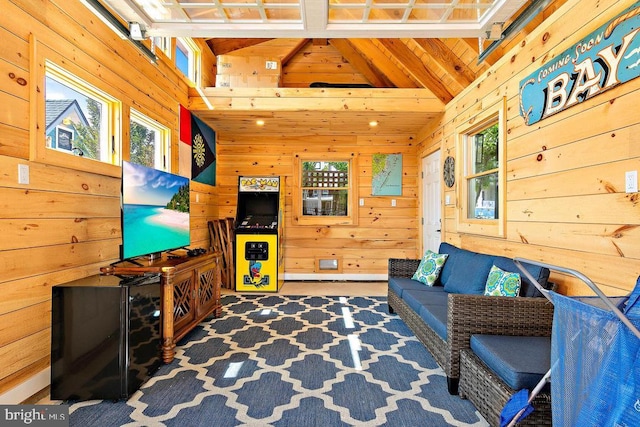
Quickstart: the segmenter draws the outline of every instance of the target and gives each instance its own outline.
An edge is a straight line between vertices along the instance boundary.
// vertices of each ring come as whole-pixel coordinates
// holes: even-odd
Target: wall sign
[[[608,23],[586,37],[520,82],[520,114],[525,120],[526,125],[530,125],[623,83],[640,76],[640,1],[636,3]]]

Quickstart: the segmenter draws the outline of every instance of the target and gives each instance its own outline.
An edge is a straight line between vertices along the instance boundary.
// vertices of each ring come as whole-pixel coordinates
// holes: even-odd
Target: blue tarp
[[[551,292],[554,308],[554,319],[552,335],[551,382],[553,425],[567,427],[640,426],[640,339],[597,297],[568,297]],[[640,328],[640,276],[630,297],[610,298],[611,302],[619,307],[635,327]]]

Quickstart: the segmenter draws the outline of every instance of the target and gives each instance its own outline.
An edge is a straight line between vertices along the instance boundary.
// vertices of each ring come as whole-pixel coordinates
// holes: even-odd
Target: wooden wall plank
[[[19,386],[35,374],[40,373],[50,365],[50,356],[48,353],[47,355],[24,367],[0,379],[0,394],[4,394],[14,388]],[[37,399],[38,403],[42,399]],[[34,401],[29,404],[35,403]]]
[[[0,301],[0,315],[44,302],[51,299],[51,286],[95,274],[99,271],[99,268],[105,265],[101,260],[99,263],[85,265],[66,269],[44,274],[34,275],[12,281],[0,282],[0,292],[3,297]]]
[[[0,234],[3,238],[0,242],[0,250],[17,249],[23,249],[38,246],[46,246],[106,239],[121,239],[121,231],[120,216],[110,218],[72,218],[54,219],[32,218],[0,219]]]
[[[0,347],[0,358],[3,362],[0,366],[0,384],[2,384],[7,377],[37,362],[45,357],[49,357],[50,351],[50,328],[28,335],[24,338],[10,343],[7,345]]]
[[[44,302],[27,307],[23,309],[0,315],[0,347],[2,347],[19,340],[26,336],[32,335],[41,331],[49,330],[51,323],[51,301],[44,301]]]
[[[27,191],[18,189],[0,188],[0,218],[15,218],[16,212],[10,208],[16,206],[21,206],[21,215],[25,218],[56,218],[85,217],[120,217],[119,201],[109,197],[79,195],[71,193],[57,193],[38,191]]]
[[[543,25],[530,33],[524,41],[501,59],[448,105],[441,120],[425,128],[418,136],[419,157],[438,145],[447,154],[456,153],[456,126],[473,121],[477,115],[501,97],[507,97],[506,171],[507,185],[506,214],[506,237],[502,239],[469,233],[456,219],[460,211],[459,182],[453,189],[445,191],[453,203],[443,207],[443,240],[469,249],[509,256],[519,256],[575,269],[585,274],[610,294],[620,294],[631,290],[640,272],[640,252],[637,245],[640,220],[638,209],[639,193],[626,194],[624,190],[624,171],[637,170],[640,165],[640,152],[634,140],[640,125],[634,102],[640,89],[640,79],[633,80],[530,126],[525,125],[519,114],[519,81],[622,11],[623,5],[612,0],[568,0]],[[575,295],[585,293],[586,287],[567,275],[554,274],[562,292]]]

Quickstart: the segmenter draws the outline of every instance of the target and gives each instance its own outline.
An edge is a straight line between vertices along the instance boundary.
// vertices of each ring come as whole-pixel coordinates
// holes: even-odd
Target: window
[[[198,47],[192,39],[188,38],[176,38],[175,61],[176,65],[189,80],[197,86],[199,86],[199,72],[201,64],[200,51]]]
[[[32,159],[65,166],[72,166],[77,169],[94,171],[103,173],[108,170],[108,174],[115,174],[114,170],[98,166],[93,162],[87,163],[84,159],[114,165],[120,165],[120,132],[119,128],[121,103],[101,90],[46,59],[43,66],[44,93],[44,106],[37,109],[43,114],[44,130],[36,131],[32,151]],[[36,93],[36,105],[42,102],[41,94]],[[71,155],[84,160],[71,160]]]
[[[476,118],[474,126],[458,129],[459,153],[458,158],[463,159],[461,184],[460,188],[462,204],[459,209],[458,226],[460,231],[480,234],[500,236],[504,236],[504,196],[505,192],[504,163],[505,144],[504,139],[504,114],[505,106],[503,101]]]
[[[355,160],[351,158],[341,158],[323,159],[321,155],[316,157],[299,158],[297,180],[298,195],[293,203],[297,213],[296,217],[299,224],[357,224],[357,217],[354,207],[354,192],[357,187],[353,173]]]
[[[130,120],[130,161],[145,166],[166,171],[170,170],[168,151],[169,151],[169,129],[139,112],[132,109]]]
[[[162,51],[168,58],[172,58],[171,51],[171,37],[163,37],[157,36],[151,38],[151,48],[152,52],[156,54],[158,50]]]
[[[472,134],[467,137],[469,158],[468,169],[470,173],[467,177],[467,218],[488,219],[495,219],[499,217],[496,207],[498,203],[498,174],[499,170],[498,153],[498,123],[494,122],[486,128]]]

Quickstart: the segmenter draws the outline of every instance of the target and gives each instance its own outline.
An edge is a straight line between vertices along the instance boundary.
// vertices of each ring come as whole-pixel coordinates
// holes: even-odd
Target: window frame
[[[127,150],[128,157],[131,162],[131,126],[134,122],[151,129],[156,132],[156,139],[157,145],[154,146],[154,165],[145,165],[156,169],[171,172],[171,133],[169,128],[145,114],[133,108],[130,108],[129,121],[129,138]]]
[[[160,36],[150,37],[151,48],[152,52],[157,55],[159,51],[163,53],[168,59],[173,59],[172,46],[172,41],[171,37]]]
[[[202,54],[200,49],[196,43],[192,38],[184,37],[177,37],[175,40],[174,47],[172,50],[174,62],[176,66],[187,79],[191,83],[198,88],[200,85]],[[188,74],[184,74],[183,70],[177,65],[177,51],[179,48],[180,43],[188,52],[187,56],[188,66]]]
[[[298,225],[311,225],[315,226],[334,225],[358,225],[358,207],[356,193],[358,189],[357,164],[357,157],[352,154],[345,154],[341,155],[332,153],[329,157],[326,153],[305,153],[296,155],[294,182],[293,204],[294,218],[294,222]],[[347,162],[349,165],[349,171],[347,191],[347,216],[325,216],[303,215],[303,192],[302,181],[303,163],[312,160],[327,162]]]
[[[32,83],[30,94],[30,113],[33,118],[30,122],[30,148],[29,157],[31,161],[110,176],[117,177],[121,176],[122,125],[122,102],[98,87],[100,82],[88,73],[71,63],[62,59],[56,52],[39,42],[32,36],[31,41],[31,61],[33,65],[30,74]],[[107,154],[109,162],[80,156],[53,148],[47,147],[46,128],[46,79],[47,75],[79,92],[89,96],[98,98],[107,105],[106,118],[106,140],[103,149],[112,151]],[[59,66],[64,63],[65,67]]]
[[[506,109],[506,98],[503,97],[495,104],[487,108],[479,114],[456,128],[456,147],[458,162],[455,181],[459,192],[460,205],[456,211],[457,232],[498,237],[505,237],[506,213]],[[496,211],[498,218],[494,219],[469,218],[469,181],[483,174],[495,173],[496,169],[485,171],[481,174],[473,172],[474,153],[472,147],[470,136],[478,133],[496,123],[498,124],[498,143],[497,194],[497,204]]]

